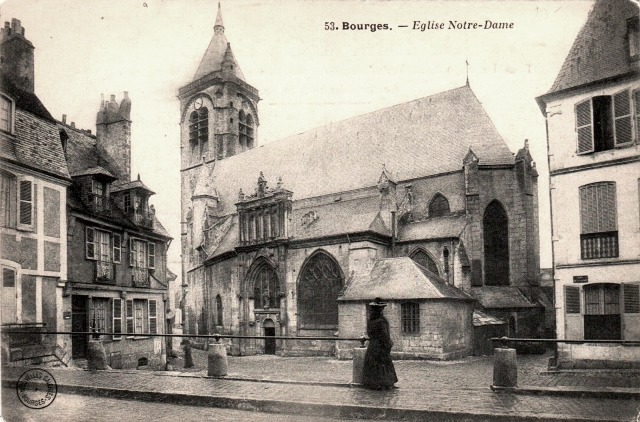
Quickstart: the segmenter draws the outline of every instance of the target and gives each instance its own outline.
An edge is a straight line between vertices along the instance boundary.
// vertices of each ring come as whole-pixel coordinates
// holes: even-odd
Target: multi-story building
[[[131,102],[126,92],[119,104],[113,95],[106,101],[101,101],[96,121],[96,134],[67,125],[64,117],[57,127],[63,141],[72,183],[68,197],[68,277],[66,294],[69,298],[68,309],[71,317],[67,322],[67,329],[76,332],[95,332],[104,345],[109,364],[114,368],[133,367],[144,365],[161,366],[165,361],[165,341],[159,337],[133,337],[127,335],[139,333],[160,334],[166,332],[165,303],[169,298],[169,278],[166,257],[171,238],[157,218],[149,199],[154,193],[139,178],[131,180]],[[75,360],[86,358],[88,335],[73,335],[71,339],[72,356]]]
[[[192,82],[178,90],[181,103],[182,247],[185,333],[224,333],[267,336],[327,336],[358,337],[365,331],[366,305],[377,295],[391,302],[387,312],[397,355],[449,358],[473,353],[473,311],[492,313],[492,317],[475,319],[509,327],[513,335],[539,336],[544,312],[538,301],[538,247],[537,172],[526,144],[514,157],[469,85],[339,122],[258,147],[258,91],[247,82],[225,36],[225,30],[219,9],[213,37]],[[231,343],[230,353],[336,353],[343,346],[329,342],[249,340]]]
[[[1,73],[0,96],[1,109],[0,122],[1,230],[1,249],[0,260],[2,283],[2,363],[14,362],[45,363],[50,361],[68,363],[70,356],[64,351],[64,338],[42,335],[42,331],[60,331],[64,326],[62,307],[64,282],[67,278],[67,226],[66,213],[67,189],[71,182],[56,122],[34,91],[34,47],[25,37],[25,30],[18,19],[6,23],[0,34],[0,69]],[[14,331],[32,331],[34,334],[12,333]]]
[[[640,212],[639,208],[640,174],[640,42],[637,4],[629,0],[611,1],[598,0],[594,5],[584,25],[578,34],[550,90],[537,100],[547,121],[554,275],[555,282],[557,334],[559,339],[582,340],[640,340]],[[621,366],[637,365],[640,348],[612,344],[558,344],[558,366],[601,365],[605,360],[610,367],[615,361]]]

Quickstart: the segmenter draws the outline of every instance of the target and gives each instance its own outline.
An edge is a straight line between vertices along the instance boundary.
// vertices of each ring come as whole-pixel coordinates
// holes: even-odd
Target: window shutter
[[[581,229],[581,234],[599,233],[617,230],[617,211],[616,186],[614,182],[598,182],[600,183],[591,184],[580,187],[580,207]]]
[[[113,340],[121,339],[122,329],[122,299],[113,299],[112,305],[113,325]]]
[[[86,258],[89,259],[96,259],[95,242],[95,231],[93,228],[87,227],[86,230]]]
[[[134,266],[135,252],[135,242],[133,238],[131,236],[129,239],[129,265],[133,267]]]
[[[149,326],[149,333],[152,334],[157,334],[157,304],[156,300],[149,300],[148,303]]]
[[[126,300],[126,329],[127,333],[134,333],[134,325],[133,304],[133,300]]]
[[[640,286],[635,284],[623,284],[624,313],[640,313]]]
[[[625,91],[620,92],[613,95],[614,115],[614,130],[615,146],[629,143],[633,140],[632,135],[631,104],[629,91],[625,90]]]
[[[572,286],[565,286],[565,313],[570,314],[580,314],[580,288]]]
[[[120,263],[121,261],[121,238],[120,234],[113,233],[113,262],[116,263]]]
[[[592,152],[594,151],[594,149],[592,115],[592,109],[591,98],[585,101],[576,105],[575,109],[576,119],[576,130],[578,134],[578,138],[577,153],[580,154]]]
[[[155,243],[148,243],[148,268],[153,269],[155,268]]]
[[[19,224],[25,228],[30,228],[33,224],[33,183],[28,180],[20,180],[19,185]]]

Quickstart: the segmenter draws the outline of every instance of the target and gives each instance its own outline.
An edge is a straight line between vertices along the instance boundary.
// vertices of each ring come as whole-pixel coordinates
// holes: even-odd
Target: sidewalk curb
[[[564,421],[581,422],[608,421],[612,419],[592,418],[576,418],[571,416],[548,414],[527,415],[509,414],[494,414],[421,409],[400,408],[348,405],[341,405],[295,401],[239,398],[235,397],[195,395],[177,392],[162,392],[62,384],[58,383],[58,393],[75,394],[90,396],[151,402],[159,402],[178,405],[221,408],[268,413],[350,419],[384,419],[408,421],[461,422],[510,422],[514,421],[533,422],[541,422]],[[2,386],[15,388],[16,380],[2,380]]]
[[[640,389],[630,388],[618,388],[612,387],[604,388],[597,388],[588,390],[572,387],[561,386],[557,387],[542,387],[534,386],[512,387],[502,387],[490,385],[491,390],[500,393],[508,393],[526,395],[542,395],[566,397],[591,398],[616,399],[640,399]]]

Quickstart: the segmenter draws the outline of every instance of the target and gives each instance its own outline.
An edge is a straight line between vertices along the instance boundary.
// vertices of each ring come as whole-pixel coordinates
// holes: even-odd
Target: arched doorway
[[[421,249],[416,249],[410,256],[411,259],[417,263],[431,272],[436,275],[440,275],[437,265],[434,261],[425,251]]]
[[[508,221],[506,212],[501,204],[497,201],[493,201],[487,207],[484,214],[483,223],[484,247],[484,280],[486,285],[503,286],[509,285],[509,244]]]
[[[338,297],[344,285],[342,272],[335,259],[325,252],[319,251],[309,257],[303,266],[300,273],[298,292],[298,318],[300,327],[308,329],[335,329],[338,324]]]
[[[270,319],[265,319],[263,323],[263,335],[268,338],[265,338],[264,349],[264,354],[275,354],[276,352],[275,328],[274,320]]]

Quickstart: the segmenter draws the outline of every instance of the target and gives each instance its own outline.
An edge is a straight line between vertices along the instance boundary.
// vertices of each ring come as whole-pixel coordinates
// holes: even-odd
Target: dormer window
[[[96,211],[104,211],[108,209],[107,187],[105,183],[101,181],[93,179],[92,182],[92,203]]]
[[[637,16],[627,20],[627,38],[629,57],[634,60],[640,59],[640,28],[639,19]]]
[[[3,95],[0,95],[0,130],[5,131],[3,132],[13,133],[13,125],[14,103],[9,98]]]

